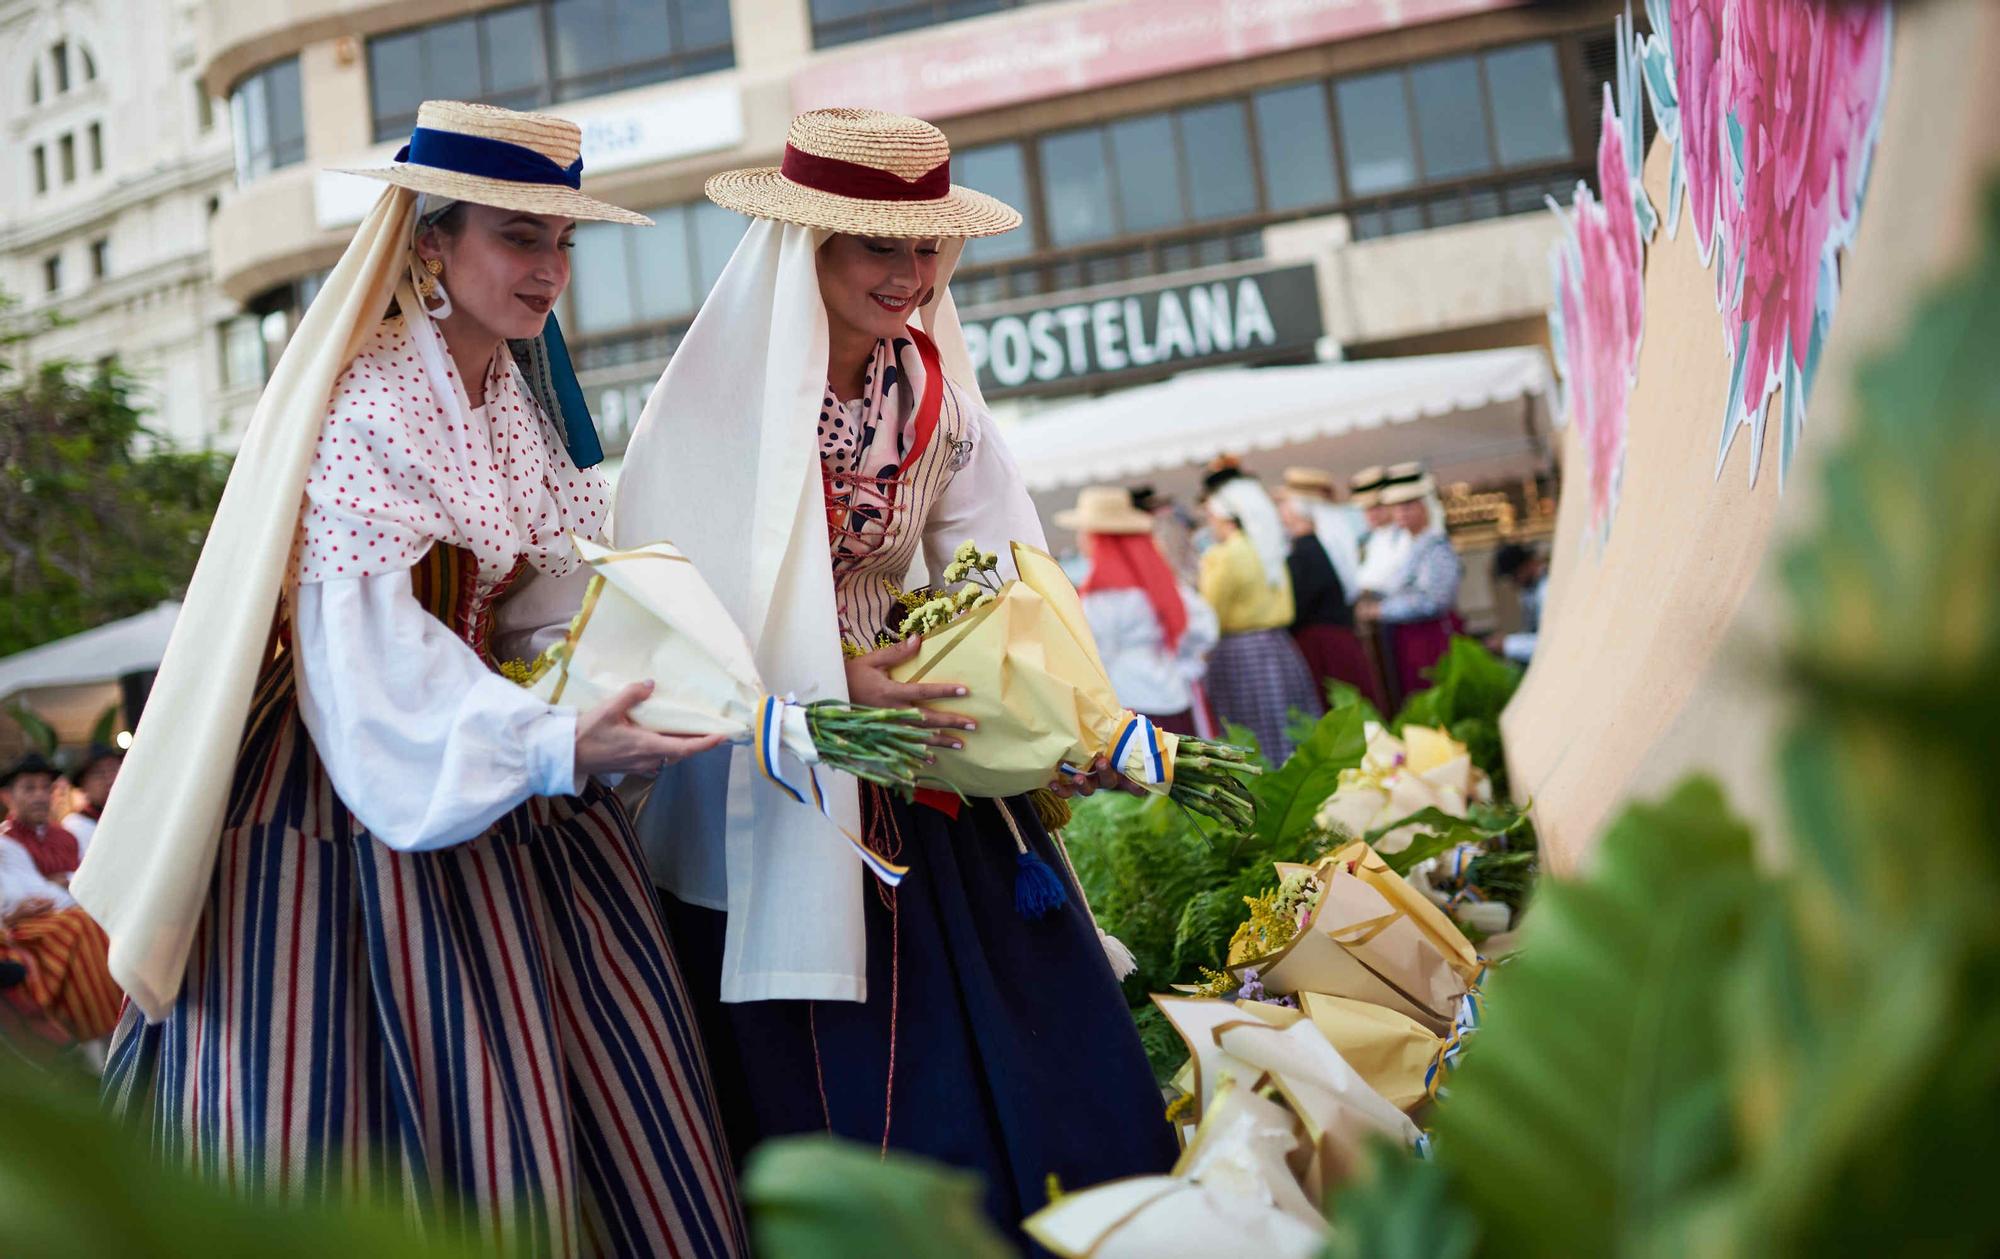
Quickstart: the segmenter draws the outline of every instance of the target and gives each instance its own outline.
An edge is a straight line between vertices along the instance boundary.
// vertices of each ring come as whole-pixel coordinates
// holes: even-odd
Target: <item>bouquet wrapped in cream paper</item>
[[[812,767],[822,765],[907,791],[929,750],[913,709],[872,709],[837,701],[802,702],[769,693],[762,684],[749,643],[692,562],[668,542],[616,551],[579,537],[574,544],[594,573],[569,633],[515,678],[548,703],[581,709],[593,708],[633,681],[652,678],[656,688],[629,714],[636,723],[653,730],[683,734],[726,734],[732,741],[753,744],[757,768],[794,798],[827,811]],[[894,884],[904,873],[850,836],[849,841],[876,876]]]
[[[1366,750],[1359,766],[1340,772],[1337,790],[1322,805],[1315,819],[1320,825],[1358,839],[1430,807],[1454,817],[1466,817],[1469,804],[1491,802],[1492,788],[1487,776],[1472,763],[1468,749],[1445,730],[1406,725],[1400,737],[1372,721],[1365,726]],[[1414,823],[1386,831],[1372,843],[1379,852],[1393,854],[1405,849],[1424,828]]]
[[[924,634],[916,657],[890,671],[898,682],[946,681],[966,687],[968,695],[936,706],[974,718],[978,729],[964,733],[962,750],[939,749],[925,779],[969,797],[1007,797],[1045,786],[1059,766],[1082,770],[1102,755],[1123,775],[1191,809],[1236,827],[1248,827],[1254,814],[1242,777],[1259,771],[1239,749],[1160,731],[1146,718],[1121,705],[1107,676],[1076,590],[1053,557],[1018,542],[1011,548],[1019,579],[981,587],[998,562],[969,545],[959,548],[945,581],[970,580],[975,584],[917,607],[907,629]]]

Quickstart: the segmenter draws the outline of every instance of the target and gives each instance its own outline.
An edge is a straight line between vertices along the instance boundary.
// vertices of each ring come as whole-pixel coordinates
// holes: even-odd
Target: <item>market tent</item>
[[[1246,469],[1273,482],[1285,466],[1300,464],[1325,469],[1341,479],[1364,466],[1422,459],[1443,482],[1493,480],[1547,469],[1554,444],[1548,439],[1550,371],[1541,349],[1524,347],[1290,367],[1218,369],[1183,373],[1173,379],[1037,412],[1008,427],[1007,438],[1045,521],[1072,501],[1077,488],[1089,484],[1148,484],[1185,501],[1197,491],[1203,466],[1220,453],[1240,456]]]
[[[55,727],[64,744],[83,742],[103,709],[120,701],[119,678],[156,669],[163,655],[181,606],[178,602],[163,602],[149,611],[51,642],[0,660],[0,703],[23,702]],[[9,722],[0,739],[9,739],[15,734]]]

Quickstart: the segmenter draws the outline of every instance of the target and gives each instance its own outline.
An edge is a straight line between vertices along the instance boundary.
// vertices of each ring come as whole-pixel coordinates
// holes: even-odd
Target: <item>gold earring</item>
[[[422,300],[428,301],[435,295],[443,269],[442,261],[436,257],[423,260],[423,267],[429,274],[419,277],[418,294]]]

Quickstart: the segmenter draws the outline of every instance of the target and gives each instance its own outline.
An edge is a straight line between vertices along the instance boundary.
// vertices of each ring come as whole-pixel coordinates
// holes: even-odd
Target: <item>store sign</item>
[[[582,130],[582,153],[586,177],[741,146],[746,135],[740,91],[732,85],[694,86],[673,85],[620,94],[551,111],[574,120]],[[321,229],[341,228],[360,222],[382,192],[382,182],[329,170],[317,172],[314,184],[315,221]],[[386,165],[401,144],[381,145],[368,156],[341,164],[362,167]]]
[[[1523,0],[1102,0],[962,25],[933,34],[870,42],[853,55],[818,56],[792,79],[794,109],[865,105],[934,120],[1312,45],[1517,5]]]
[[[992,394],[1161,366],[1219,361],[1312,347],[1323,333],[1315,271],[1309,263],[1224,279],[1170,285],[1132,294],[981,317],[972,312],[963,321],[966,343],[982,389]]]

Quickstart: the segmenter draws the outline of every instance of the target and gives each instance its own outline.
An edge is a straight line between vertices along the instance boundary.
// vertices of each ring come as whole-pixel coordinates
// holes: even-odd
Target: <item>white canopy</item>
[[[82,742],[103,709],[119,700],[118,679],[127,674],[154,670],[161,660],[180,609],[179,602],[164,602],[148,611],[0,659],[0,704],[18,699],[54,725],[64,743]]]
[[[1421,459],[1444,482],[1529,474],[1549,464],[1549,367],[1540,348],[1524,347],[1289,367],[1190,371],[1169,380],[1035,413],[1008,428],[1009,444],[1046,520],[1084,485],[1148,483],[1185,501],[1198,487],[1203,465],[1220,454],[1238,455],[1246,469],[1273,482],[1286,465],[1323,468],[1340,480],[1365,466]]]

